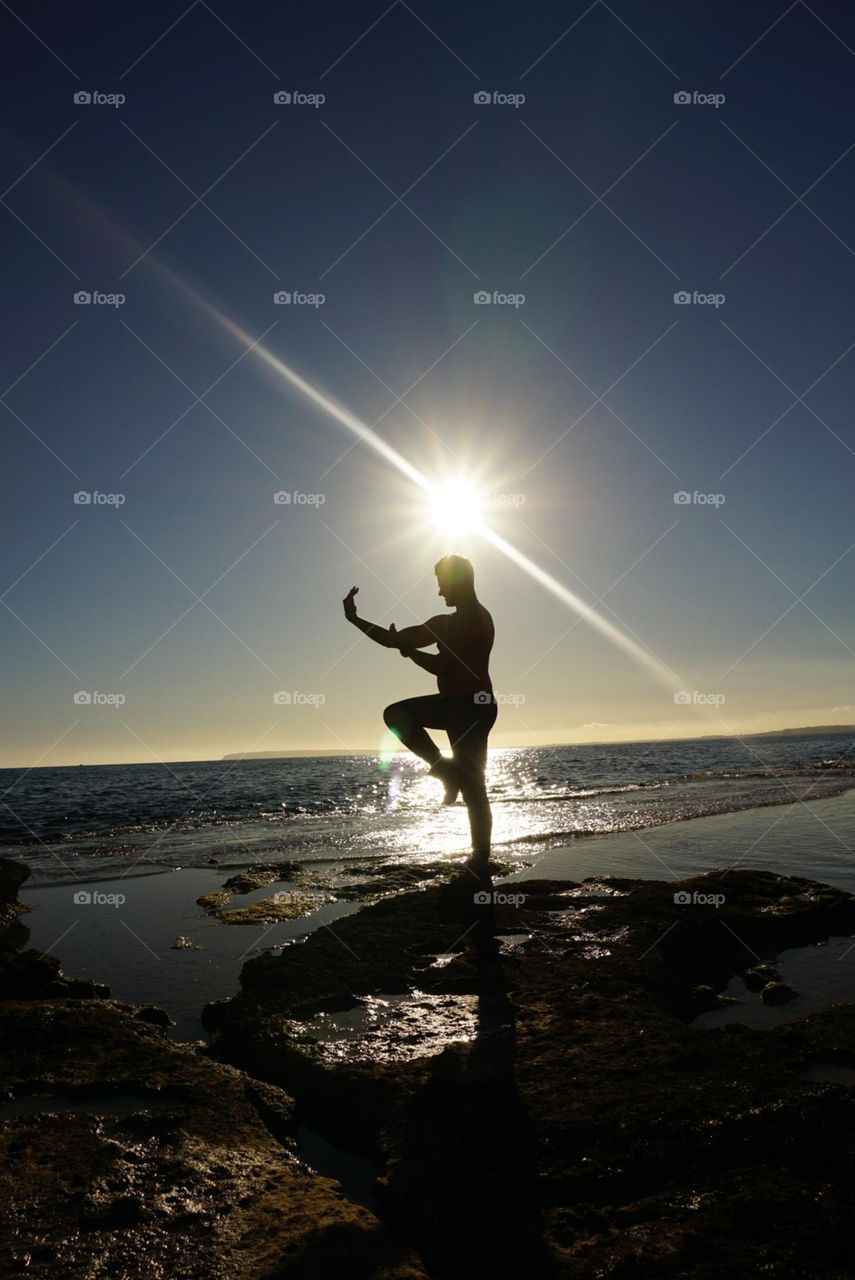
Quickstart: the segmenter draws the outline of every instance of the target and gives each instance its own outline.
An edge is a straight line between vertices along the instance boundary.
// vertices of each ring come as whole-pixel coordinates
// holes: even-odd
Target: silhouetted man
[[[423,624],[396,631],[394,624],[387,629],[358,617],[354,598],[359,589],[353,586],[343,602],[346,618],[381,646],[396,649],[437,678],[439,694],[407,699],[389,705],[383,713],[386,725],[402,743],[431,766],[429,771],[445,785],[444,803],[452,804],[461,792],[468,809],[474,864],[483,866],[489,860],[492,819],[485,781],[488,735],[496,720],[497,710],[489,673],[489,657],[495,636],[491,615],[476,598],[472,563],[460,555],[446,555],[435,566],[439,594],[455,612],[435,616]],[[453,758],[444,757],[426,729],[444,729],[449,735]],[[435,655],[419,651],[435,645],[439,648]]]

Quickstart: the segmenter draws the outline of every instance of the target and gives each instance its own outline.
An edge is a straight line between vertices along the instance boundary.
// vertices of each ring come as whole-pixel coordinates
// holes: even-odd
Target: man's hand
[[[398,633],[393,623],[388,629],[359,617],[357,613],[355,598],[359,588],[354,585],[342,602],[346,619],[375,642],[386,648],[396,648],[407,658],[415,652],[413,641],[419,638],[422,629],[413,627],[405,628],[403,633],[406,637],[402,644]]]
[[[355,596],[360,588],[353,586],[348,593],[342,602],[345,616],[348,621],[353,621],[357,616],[357,612],[355,600]]]

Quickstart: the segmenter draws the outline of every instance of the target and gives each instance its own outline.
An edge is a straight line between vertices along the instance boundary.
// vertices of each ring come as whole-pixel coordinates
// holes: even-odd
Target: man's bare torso
[[[474,694],[480,691],[493,692],[489,671],[489,658],[494,640],[494,625],[489,611],[476,600],[475,605],[457,609],[453,614],[437,615],[426,624],[436,634],[440,657],[444,660],[442,670],[437,676],[439,693],[448,696]]]

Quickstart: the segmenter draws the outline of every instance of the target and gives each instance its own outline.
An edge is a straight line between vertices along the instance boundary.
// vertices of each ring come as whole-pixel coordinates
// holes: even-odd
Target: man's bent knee
[[[384,710],[383,715],[384,722],[389,729],[399,735],[403,728],[407,718],[407,713],[402,707],[402,703],[399,702],[388,705]]]

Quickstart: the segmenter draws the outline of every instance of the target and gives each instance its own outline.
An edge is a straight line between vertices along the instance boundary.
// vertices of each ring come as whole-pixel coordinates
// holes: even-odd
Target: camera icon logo
[[[476,705],[484,705],[492,703],[492,695],[487,691],[477,691],[474,695],[473,700]]]
[[[292,499],[291,493],[287,491],[279,491],[274,494],[274,504],[279,505],[286,505],[291,503]]]
[[[274,303],[277,305],[289,305],[292,301],[292,296],[290,291],[277,291],[274,295]]]
[[[479,105],[489,104],[491,101],[491,94],[486,91],[479,91],[474,93],[473,98],[474,104]]]
[[[92,96],[91,92],[81,90],[74,93],[74,103],[79,105],[82,104],[91,104],[92,100]]]
[[[273,103],[279,105],[287,105],[292,103],[292,96],[290,92],[286,91],[276,91],[273,95]]]
[[[679,891],[673,894],[673,898],[675,905],[687,905],[691,903],[691,896],[689,892],[685,891]]]
[[[91,705],[92,701],[92,696],[91,692],[82,690],[76,692],[73,696],[73,703],[76,705]]]
[[[691,694],[687,691],[678,691],[674,693],[673,698],[675,705],[689,705],[692,701]]]
[[[675,505],[689,505],[691,502],[691,494],[686,491],[677,491],[674,495],[673,500]]]
[[[492,300],[491,294],[485,290],[480,290],[475,292],[474,297],[474,303],[480,305],[490,304]]]
[[[691,103],[692,97],[690,93],[686,91],[678,91],[674,93],[673,98],[674,103],[678,105],[685,105]]]
[[[74,892],[73,899],[75,905],[86,905],[91,904],[92,900],[91,892],[82,890]]]
[[[74,293],[73,301],[75,305],[87,305],[92,303],[92,296],[90,292],[81,290]]]
[[[74,498],[73,500],[75,505],[89,505],[92,501],[92,494],[86,491],[78,491],[74,494]]]
[[[292,696],[290,692],[284,691],[278,691],[273,696],[273,702],[277,705],[290,705],[292,701]]]
[[[680,305],[686,305],[691,303],[692,299],[692,296],[688,291],[682,290],[674,293],[673,299],[675,304]]]
[[[476,892],[473,896],[473,901],[475,905],[488,905],[491,901],[491,894],[484,890]]]

